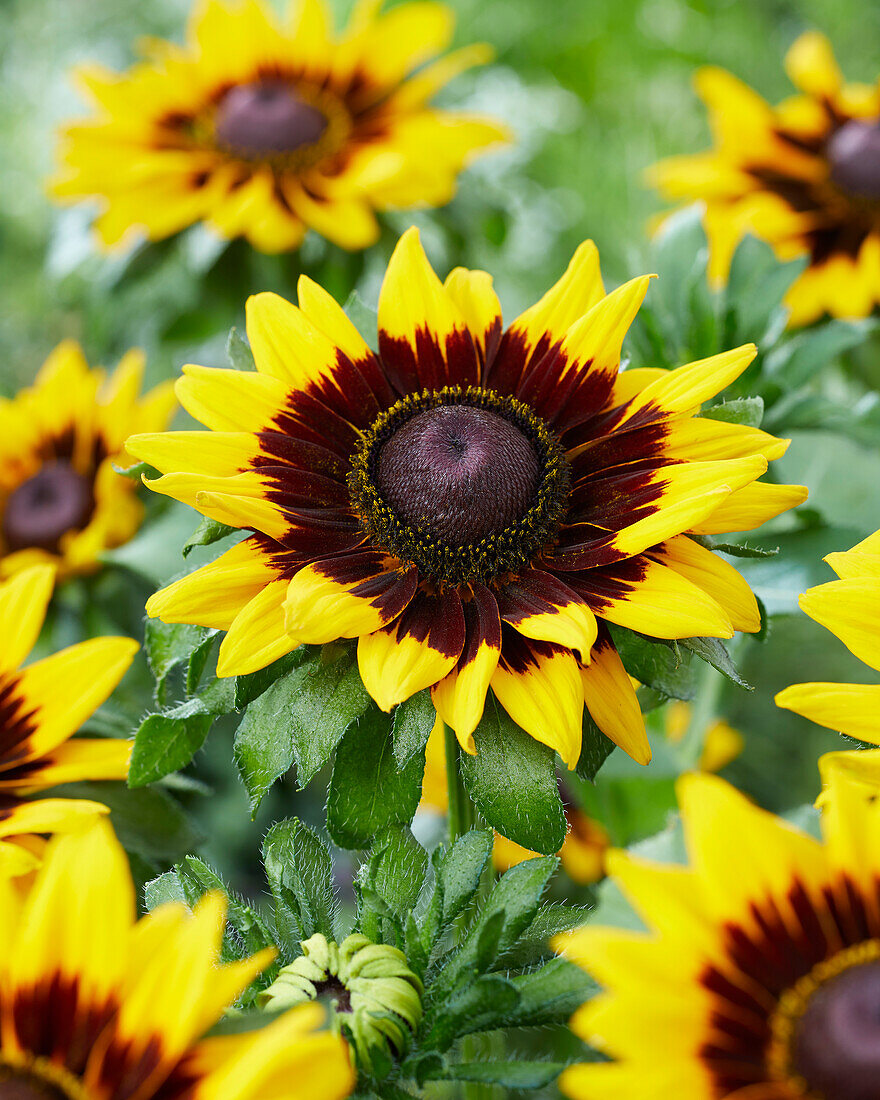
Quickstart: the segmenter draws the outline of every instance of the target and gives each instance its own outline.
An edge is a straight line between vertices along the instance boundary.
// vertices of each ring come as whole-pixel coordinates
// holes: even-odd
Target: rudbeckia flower
[[[880,85],[845,84],[826,38],[812,31],[795,41],[786,58],[786,71],[799,93],[774,107],[728,72],[717,68],[701,69],[696,78],[697,89],[708,108],[715,146],[711,152],[669,158],[654,166],[648,177],[667,197],[676,200],[702,200],[706,205],[705,224],[710,243],[710,274],[723,281],[738,240],[748,232],[770,243],[782,261],[806,255],[809,264],[787,295],[793,325],[805,324],[826,313],[852,319],[868,315],[880,300]]]
[[[581,246],[561,281],[503,332],[500,306],[487,273],[456,268],[442,284],[427,261],[415,230],[408,230],[393,253],[379,299],[379,354],[373,353],[332,298],[308,278],[299,280],[299,307],[269,293],[248,302],[248,332],[258,372],[186,367],[176,392],[189,412],[212,430],[134,437],[127,448],[164,473],[149,486],[251,534],[214,562],[152,596],[147,612],[166,621],[198,623],[226,630],[217,668],[221,677],[258,670],[299,644],[357,638],[359,670],[368,692],[385,711],[429,686],[438,713],[470,754],[489,688],[516,723],[574,767],[580,754],[584,702],[600,728],[643,763],[650,755],[639,705],[606,626],[611,622],[660,638],[723,637],[760,627],[756,599],[738,572],[690,536],[750,528],[805,499],[805,489],[757,482],[786,444],[758,430],[692,415],[743,371],[756,353],[752,344],[678,369],[619,371],[622,341],[647,289],[649,277],[637,278],[606,296],[593,243]]]
[[[380,235],[375,210],[444,205],[454,196],[457,175],[476,153],[508,136],[494,120],[429,106],[433,95],[462,70],[490,59],[488,47],[476,44],[438,58],[452,37],[453,13],[444,3],[404,3],[380,15],[381,0],[358,0],[345,33],[335,36],[325,0],[299,0],[279,22],[262,0],[202,0],[194,10],[185,46],[152,40],[145,59],[121,75],[93,67],[80,71],[80,81],[95,105],[94,116],[66,128],[53,195],[66,199],[98,198],[104,207],[95,227],[102,242],[111,247],[136,228],[155,241],[203,220],[225,237],[245,236],[261,252],[296,249],[308,227],[346,249],[364,249]]]
[[[35,883],[23,898],[7,878],[0,878],[0,919],[4,948],[0,962],[0,1095],[9,1100],[286,1100],[304,1089],[310,1100],[338,1100],[348,1094],[354,1081],[343,1041],[327,1032],[315,1032],[323,1013],[315,1005],[293,1010],[261,1029],[232,1036],[201,1038],[233,1001],[273,958],[271,949],[242,962],[218,965],[226,905],[218,895],[209,895],[191,912],[180,902],[167,903],[136,923],[135,895],[127,858],[108,825],[102,820],[83,832],[54,839]]]
[[[556,941],[557,949],[589,971],[605,989],[578,1011],[572,1022],[575,1032],[614,1060],[566,1069],[559,1085],[572,1100],[666,1100],[677,1096],[691,1100],[866,1100],[876,1095],[880,1063],[880,803],[853,786],[843,769],[831,769],[821,843],[753,805],[730,785],[715,777],[695,775],[681,779],[678,790],[690,866],[656,864],[617,851],[609,854],[609,872],[648,928],[644,932],[589,925]]]
[[[129,667],[139,646],[132,638],[98,637],[75,645],[26,666],[20,667],[38,638],[53,589],[54,571],[51,566],[39,565],[21,571],[0,586],[0,724],[0,870],[23,872],[33,868],[43,844],[33,835],[79,827],[84,818],[108,812],[105,806],[91,801],[58,798],[32,799],[31,795],[54,786],[80,780],[122,779],[127,777],[132,745],[125,740],[72,738],[84,721],[107,699]]]
[[[61,577],[98,570],[100,552],[128,541],[140,526],[143,508],[136,494],[137,484],[113,471],[113,464],[129,465],[131,461],[124,453],[124,440],[134,431],[158,431],[167,426],[175,406],[171,383],[164,383],[140,397],[144,363],[141,352],[129,351],[108,379],[100,369],[90,369],[78,344],[66,340],[51,353],[31,386],[10,399],[0,399],[0,577],[37,563],[53,563]]]
[[[875,670],[880,670],[880,530],[848,551],[829,554],[825,559],[840,579],[810,589],[800,597],[799,605],[806,614],[836,635],[855,656]],[[805,683],[790,686],[775,696],[776,705],[795,712],[820,725],[872,744],[880,744],[880,685],[821,683]]]

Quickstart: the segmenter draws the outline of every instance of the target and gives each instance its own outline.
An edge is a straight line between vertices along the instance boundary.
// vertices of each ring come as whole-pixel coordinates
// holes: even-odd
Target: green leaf
[[[630,630],[612,625],[610,629],[613,641],[628,673],[645,685],[669,697],[689,701],[693,699],[696,691],[694,675],[690,665],[690,656],[688,652],[682,653],[677,645],[654,641]]]
[[[361,868],[358,878],[361,884],[370,888],[398,918],[403,918],[415,905],[423,884],[428,861],[427,854],[407,826],[393,825],[378,836],[367,861]]]
[[[357,290],[352,290],[343,308],[349,319],[369,346],[375,351],[378,346],[378,318],[377,311],[368,306],[361,297]]]
[[[399,772],[394,761],[389,717],[373,705],[346,732],[337,748],[328,795],[327,824],[332,839],[343,848],[366,848],[379,831],[392,824],[410,824],[419,803],[424,765],[424,754],[418,754]]]
[[[239,529],[222,523],[208,517],[204,517],[197,528],[184,544],[181,552],[184,558],[187,558],[192,550],[197,547],[210,545],[227,537],[239,531]]]
[[[131,788],[142,787],[186,766],[203,744],[216,717],[232,711],[234,690],[232,681],[215,679],[205,691],[172,709],[145,717],[136,733],[127,785]]]
[[[575,769],[578,775],[585,779],[593,780],[605,761],[615,748],[614,744],[595,723],[585,706],[583,713],[582,722],[582,739],[581,752]]]
[[[297,768],[298,785],[303,788],[327,762],[346,729],[371,706],[371,699],[362,682],[357,664],[355,647],[333,644],[309,653],[296,673],[300,688],[289,716],[292,730],[294,755]]]
[[[700,417],[756,428],[760,427],[764,412],[764,400],[759,396],[732,399],[707,408],[700,413]]]
[[[722,641],[716,638],[692,638],[682,640],[680,644],[710,664],[736,685],[750,692],[754,689],[739,673]]]
[[[128,779],[129,788],[142,787],[186,766],[202,746],[216,717],[205,709],[201,700],[196,697],[165,713],[149,715],[142,722],[136,733]]]
[[[446,1064],[442,1074],[437,1074],[434,1079],[477,1082],[509,1089],[530,1090],[543,1088],[552,1083],[565,1067],[565,1063],[537,1061],[507,1061],[501,1062],[457,1063]]]
[[[281,657],[268,666],[253,673],[235,677],[235,710],[243,710],[266,691],[273,684],[284,676],[294,668],[299,666],[311,651],[310,647],[301,646],[295,650]]]
[[[528,860],[510,869],[498,880],[475,921],[472,922],[459,952],[450,958],[432,984],[432,996],[441,998],[455,988],[465,975],[504,965],[506,953],[513,950],[520,937],[533,922],[538,912],[542,895],[558,863],[556,857],[546,856]]]
[[[217,631],[208,628],[186,624],[169,624],[153,618],[148,618],[145,623],[144,634],[144,647],[148,663],[156,681],[156,698],[162,705],[166,700],[166,681],[173,670],[183,665],[188,665],[194,653],[216,635]]]
[[[460,1036],[499,1027],[516,1007],[520,995],[510,980],[499,975],[483,975],[455,993],[441,1005],[436,1014],[423,1045],[442,1052],[448,1050]]]
[[[475,732],[476,755],[461,754],[462,779],[473,802],[488,823],[505,836],[532,851],[551,853],[559,850],[566,835],[566,819],[558,791],[554,751],[530,736],[518,726],[490,693],[487,698],[483,717]]]
[[[275,903],[276,927],[285,934],[290,947],[295,940],[304,940],[319,932],[332,939],[334,935],[334,917],[337,905],[333,884],[333,868],[329,851],[318,835],[301,821],[292,818],[275,823],[268,832],[263,845],[263,857],[267,878]]]
[[[436,714],[429,689],[424,689],[398,705],[394,712],[392,723],[393,746],[395,759],[400,767],[404,766],[418,753],[423,752],[436,719]]]
[[[323,648],[307,647],[295,657],[295,667],[260,694],[248,707],[236,735],[234,750],[237,764],[250,798],[252,814],[256,812],[265,794],[275,781],[296,762],[299,786],[304,787],[327,761],[347,728],[371,703],[360,678],[354,648],[346,646],[324,646]]]
[[[553,958],[540,968],[524,974],[511,976],[511,980],[521,996],[508,1026],[540,1026],[558,1023],[566,1023],[577,1008],[598,992],[597,984],[579,967],[562,958]]]
[[[151,911],[160,905],[170,902],[186,902],[186,895],[178,876],[175,871],[169,871],[160,875],[146,884],[144,888],[144,899],[146,910]]]
[[[509,966],[518,968],[532,965],[552,955],[553,951],[549,944],[552,937],[581,926],[587,922],[590,912],[587,906],[572,906],[564,904],[542,905],[532,922],[520,936],[514,946],[505,953],[505,963]]]
[[[252,371],[256,370],[253,354],[249,344],[234,325],[229,332],[226,347],[227,358],[232,368],[244,371]]]
[[[733,344],[748,339],[757,340],[766,334],[768,329],[773,323],[775,314],[780,314],[784,324],[785,315],[782,309],[782,301],[790,286],[806,266],[806,258],[801,258],[782,264],[766,243],[748,235],[739,244],[733,256],[724,297],[729,318],[729,343]]]
[[[472,901],[478,888],[481,877],[488,863],[493,847],[493,834],[487,830],[472,829],[457,839],[451,849],[437,848],[432,857],[435,875],[435,889],[426,915],[422,923],[421,940],[424,950],[429,951],[435,942]]]

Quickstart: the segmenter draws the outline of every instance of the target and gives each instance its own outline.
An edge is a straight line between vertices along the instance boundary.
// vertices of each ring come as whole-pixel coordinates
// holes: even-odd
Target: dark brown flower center
[[[830,165],[831,180],[843,190],[862,199],[880,200],[880,120],[873,121],[851,120],[837,130],[828,142],[826,152]]]
[[[282,81],[263,81],[234,87],[225,94],[218,107],[215,122],[215,136],[220,144],[245,157],[262,157],[295,152],[303,147],[313,145],[321,139],[328,125],[328,120],[322,112],[299,96],[294,88]]]
[[[331,1001],[337,1013],[351,1013],[351,994],[349,990],[336,975],[329,975],[325,980],[314,983],[317,998]]]
[[[534,446],[517,426],[491,410],[449,405],[426,410],[404,423],[383,445],[377,456],[376,477],[378,490],[404,523],[452,546],[478,543],[487,536],[502,531],[526,514],[536,495],[541,472]]]
[[[569,499],[570,470],[559,441],[528,405],[479,387],[448,387],[409,395],[380,415],[363,438],[353,458],[348,480],[354,507],[372,543],[403,560],[417,565],[426,576],[445,583],[459,584],[523,570],[556,536]]]
[[[37,548],[52,552],[58,552],[60,538],[70,529],[82,529],[87,525],[94,506],[92,485],[89,479],[80,474],[66,461],[48,462],[33,476],[17,487],[7,499],[2,518],[2,533],[7,553],[28,548]]]
[[[825,1100],[875,1100],[880,1094],[880,960],[848,968],[821,985],[811,996],[793,1037],[792,1048],[792,1067],[806,1083],[811,1093]]]

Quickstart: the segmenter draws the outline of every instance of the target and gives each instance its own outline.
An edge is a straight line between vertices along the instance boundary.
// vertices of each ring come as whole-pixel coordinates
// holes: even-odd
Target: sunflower
[[[4,947],[0,968],[0,1094],[7,1100],[286,1100],[305,1087],[309,1100],[338,1100],[349,1093],[353,1076],[343,1041],[326,1032],[314,1032],[323,1014],[314,1006],[293,1010],[258,1031],[223,1037],[201,1038],[239,994],[272,960],[271,948],[245,961],[218,966],[226,905],[218,895],[209,895],[191,912],[181,903],[167,903],[136,923],[134,890],[126,856],[107,823],[101,820],[86,830],[52,840],[34,885],[23,898],[7,878],[0,878],[0,918]]]
[[[436,110],[428,104],[436,92],[462,70],[490,59],[488,47],[478,44],[438,57],[451,40],[454,18],[447,5],[431,2],[404,3],[380,15],[381,0],[357,0],[348,29],[336,38],[324,0],[300,0],[280,23],[260,0],[202,0],[194,10],[185,47],[155,40],[148,43],[146,59],[121,75],[93,67],[80,71],[80,81],[97,108],[94,117],[66,127],[60,156],[61,168],[51,190],[60,199],[100,198],[104,207],[95,227],[104,245],[113,246],[136,227],[157,241],[203,219],[225,238],[244,236],[261,252],[278,252],[298,247],[308,226],[344,249],[364,249],[380,235],[375,210],[445,205],[454,195],[457,175],[476,153],[508,136],[498,123],[466,113]]]
[[[0,661],[0,867],[28,872],[38,860],[43,843],[35,835],[78,827],[84,819],[108,812],[105,806],[91,801],[53,798],[32,800],[29,796],[53,786],[81,780],[123,779],[127,776],[132,744],[121,739],[70,739],[92,712],[107,699],[131,664],[139,645],[132,639],[121,637],[93,638],[20,668],[40,633],[53,587],[54,571],[50,565],[38,565],[22,570],[0,585],[0,638],[4,638]]]
[[[800,93],[773,107],[728,72],[714,67],[699,71],[695,84],[708,109],[716,147],[708,153],[668,158],[653,166],[648,177],[671,200],[701,200],[706,204],[705,224],[710,243],[710,274],[723,281],[737,241],[748,232],[767,241],[783,261],[805,255],[809,264],[787,294],[792,324],[805,324],[827,312],[839,317],[856,318],[868,315],[880,300],[880,85],[845,84],[826,38],[811,31],[796,41],[785,58],[788,75]]]
[[[562,847],[557,854],[566,873],[575,883],[586,885],[597,881],[604,876],[604,857],[610,843],[608,835],[602,824],[581,811],[561,782],[560,793],[564,808],[568,831]],[[448,814],[448,783],[445,752],[444,723],[438,719],[427,741],[425,770],[423,778],[420,808],[444,815]],[[493,843],[493,863],[497,870],[504,871],[539,854],[496,832]]]
[[[401,238],[391,259],[379,299],[379,353],[372,352],[331,296],[305,277],[299,283],[299,308],[268,292],[248,300],[248,331],[258,372],[186,367],[176,389],[181,402],[210,431],[134,436],[127,448],[165,475],[147,484],[251,534],[215,561],[152,596],[147,612],[167,622],[197,623],[228,631],[219,652],[218,674],[224,677],[260,669],[299,644],[354,638],[365,688],[385,711],[429,686],[438,713],[470,754],[489,687],[514,721],[574,767],[580,754],[584,702],[600,728],[638,760],[651,755],[636,697],[606,625],[612,622],[659,638],[723,637],[760,627],[756,600],[740,574],[691,536],[750,528],[804,500],[806,490],[756,481],[787,444],[755,429],[692,416],[702,403],[741,374],[756,353],[751,345],[679,368],[619,372],[622,339],[646,292],[649,277],[635,279],[606,296],[593,243],[581,246],[561,280],[503,333],[500,306],[487,273],[458,268],[441,284],[412,228]]]
[[[758,808],[717,776],[693,775],[680,779],[679,796],[690,867],[650,863],[621,852],[609,853],[609,872],[650,930],[634,931],[588,925],[555,944],[598,979],[605,991],[581,1009],[572,1021],[575,1032],[615,1060],[569,1068],[561,1078],[562,1091],[576,1100],[666,1099],[677,1096],[695,1100],[872,1100],[877,1096],[880,1054],[880,801],[868,799],[843,769],[831,767],[821,843]]]
[[[810,589],[800,597],[799,604],[806,614],[836,635],[854,655],[874,669],[880,670],[880,530],[848,551],[829,554],[825,559],[841,579]],[[880,685],[867,685],[824,683],[805,683],[790,686],[776,695],[775,700],[778,706],[794,711],[820,725],[866,742],[880,745]]]
[[[108,380],[100,369],[90,369],[78,344],[67,340],[54,349],[39,372],[33,386],[0,403],[0,577],[38,563],[53,563],[62,577],[97,570],[100,552],[128,541],[140,525],[143,508],[136,495],[137,484],[113,471],[114,463],[130,464],[124,452],[124,440],[134,431],[157,431],[167,426],[175,406],[171,383],[163,383],[140,398],[144,361],[141,351],[128,351]]]

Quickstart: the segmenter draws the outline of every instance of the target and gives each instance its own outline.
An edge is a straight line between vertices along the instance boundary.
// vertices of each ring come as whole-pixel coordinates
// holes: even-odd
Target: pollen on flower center
[[[423,411],[404,423],[380,448],[376,462],[376,483],[383,497],[405,523],[424,530],[452,546],[478,542],[490,534],[499,533],[524,515],[534,500],[540,478],[539,460],[532,443],[517,426],[491,410],[447,405]]]
[[[880,120],[866,121],[852,119],[838,129],[829,140],[826,151],[830,166],[831,179],[841,189],[857,197],[870,200],[880,200]]]
[[[262,81],[235,86],[225,93],[217,109],[215,121],[215,136],[218,143],[245,157],[257,157],[291,153],[319,142],[328,127],[328,119],[322,111],[302,98],[292,86],[282,81]]]
[[[33,476],[17,487],[9,496],[3,509],[2,534],[7,552],[30,548],[44,549],[48,552],[58,552],[60,538],[70,529],[81,529],[87,525],[94,506],[93,491],[89,479],[80,474],[65,460],[47,463]]]
[[[559,441],[528,405],[477,387],[450,387],[407,396],[376,419],[353,458],[349,480],[352,502],[373,544],[419,567],[428,578],[457,585],[527,568],[545,544],[555,537],[568,500],[570,471]]]

